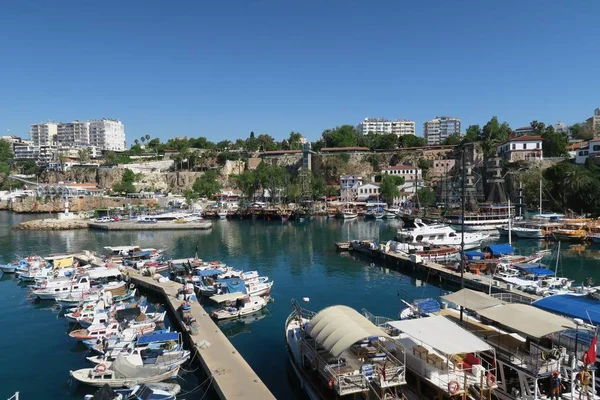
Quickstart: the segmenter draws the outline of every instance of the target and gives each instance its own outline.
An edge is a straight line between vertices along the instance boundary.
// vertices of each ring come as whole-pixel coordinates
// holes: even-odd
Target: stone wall
[[[142,204],[148,206],[156,204],[156,200],[119,198],[82,196],[83,197],[73,198],[69,199],[69,209],[74,212],[85,211],[106,208],[113,208],[122,207],[129,204],[134,205]],[[8,203],[6,209],[16,212],[23,213],[36,213],[63,212],[65,207],[63,198],[45,199],[39,199],[35,197],[26,197],[24,198],[17,198]]]

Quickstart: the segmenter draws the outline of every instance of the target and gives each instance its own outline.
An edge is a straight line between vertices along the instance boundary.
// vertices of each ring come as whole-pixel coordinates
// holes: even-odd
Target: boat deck
[[[221,399],[235,400],[250,399],[276,399],[273,395],[231,343],[221,330],[206,312],[200,304],[196,303],[191,306],[191,313],[198,323],[198,330],[196,334],[182,332],[193,344],[192,352],[196,352],[207,375],[214,377],[213,386]],[[180,318],[177,310],[180,305],[181,301],[176,299],[177,291],[182,288],[181,284],[172,281],[160,283],[142,275],[136,270],[128,269],[130,279],[140,286],[163,295],[173,314]]]

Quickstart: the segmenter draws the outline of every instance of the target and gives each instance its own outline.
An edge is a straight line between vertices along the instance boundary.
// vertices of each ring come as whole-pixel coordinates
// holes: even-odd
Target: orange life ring
[[[497,380],[497,378],[490,372],[488,372],[487,377],[487,383],[488,387],[491,387],[496,384]]]
[[[102,373],[104,373],[107,369],[106,365],[101,363],[102,364],[99,364],[94,368],[95,372]]]
[[[328,383],[328,387],[330,388],[333,388],[335,382],[335,378],[333,376],[329,379]]]
[[[453,380],[448,383],[448,392],[453,395],[454,394],[456,394],[460,389],[460,385],[458,381],[454,380]]]

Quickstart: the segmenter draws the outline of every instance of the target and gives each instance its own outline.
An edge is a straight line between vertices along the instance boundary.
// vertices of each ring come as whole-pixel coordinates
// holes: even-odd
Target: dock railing
[[[492,293],[491,296],[497,299],[507,303],[512,303],[523,304],[532,305],[533,299],[516,293],[510,292],[502,292],[500,293]]]

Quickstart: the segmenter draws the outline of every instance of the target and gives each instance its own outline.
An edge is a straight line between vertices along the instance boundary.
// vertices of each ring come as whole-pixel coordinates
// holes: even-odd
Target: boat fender
[[[460,385],[458,381],[454,380],[453,380],[448,383],[448,390],[451,395],[456,394],[460,389]]]
[[[333,388],[335,382],[335,378],[333,376],[329,379],[328,383],[328,387],[330,388]]]
[[[487,377],[487,383],[488,387],[491,387],[495,385],[497,380],[497,378],[490,372],[488,372]]]
[[[94,369],[94,371],[100,373],[104,373],[107,369],[106,365],[104,364],[98,364]]]

